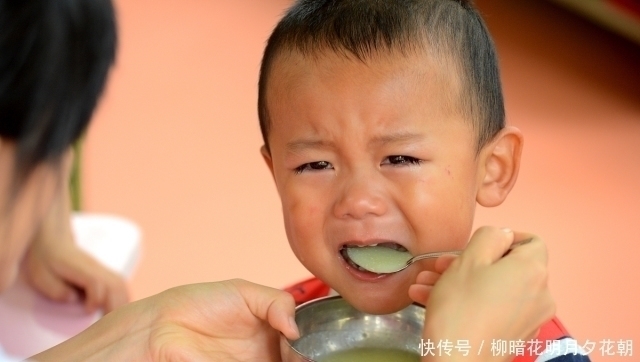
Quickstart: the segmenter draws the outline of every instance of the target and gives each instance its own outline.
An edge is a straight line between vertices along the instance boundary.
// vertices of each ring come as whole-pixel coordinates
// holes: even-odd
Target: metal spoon
[[[361,262],[371,261],[371,259],[366,258],[358,258],[358,254],[351,251],[359,248],[357,247],[347,249],[347,254],[352,261],[364,269],[368,271],[380,274],[389,274],[401,271],[405,269],[417,261],[432,258],[437,258],[443,255],[459,255],[463,252],[461,250],[449,251],[434,252],[422,254],[412,257],[405,261],[397,257],[398,262],[392,266],[386,265],[380,268],[363,266]],[[505,256],[514,248],[532,241],[534,239],[530,238],[513,243],[507,251],[502,255]],[[374,261],[374,264],[380,264],[379,261]],[[360,261],[355,260],[360,259]]]

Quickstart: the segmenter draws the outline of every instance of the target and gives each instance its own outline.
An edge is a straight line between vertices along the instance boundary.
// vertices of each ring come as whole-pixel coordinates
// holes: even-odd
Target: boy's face
[[[459,111],[456,94],[457,78],[423,56],[383,56],[362,62],[331,53],[315,58],[294,54],[278,59],[271,70],[267,99],[271,123],[269,136],[270,153],[262,152],[272,171],[281,200],[287,236],[294,253],[307,269],[332,287],[358,309],[373,313],[391,313],[409,304],[408,289],[421,269],[432,269],[432,262],[424,262],[392,275],[380,275],[360,271],[352,266],[340,250],[346,245],[366,245],[378,243],[400,244],[414,254],[463,248],[468,240],[472,225],[477,193],[483,177],[480,159],[476,157],[475,132]]]

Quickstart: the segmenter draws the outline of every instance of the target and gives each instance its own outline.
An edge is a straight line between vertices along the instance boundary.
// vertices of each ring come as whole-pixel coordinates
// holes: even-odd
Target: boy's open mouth
[[[349,256],[348,251],[351,248],[368,248],[375,247],[379,248],[381,247],[388,248],[400,252],[409,252],[404,246],[394,242],[384,242],[380,243],[366,245],[346,244],[341,247],[340,252],[341,255],[348,265],[360,271],[370,273],[381,274],[366,268],[360,265],[356,262]]]

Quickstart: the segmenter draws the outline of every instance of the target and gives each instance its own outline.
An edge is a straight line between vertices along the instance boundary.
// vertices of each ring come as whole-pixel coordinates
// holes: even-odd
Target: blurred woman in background
[[[293,319],[293,300],[287,293],[238,280],[178,287],[149,298],[117,308],[127,302],[127,291],[123,281],[78,249],[69,235],[69,209],[66,191],[72,156],[69,148],[85,130],[104,87],[116,50],[116,26],[113,6],[109,0],[0,0],[0,294],[14,282],[24,261],[27,280],[46,295],[63,302],[78,299],[77,289],[81,290],[88,310],[100,308],[106,311],[114,310],[81,334],[32,358],[36,360],[86,359],[119,360],[201,358],[217,359],[241,354],[248,360],[280,360],[279,351],[272,349],[278,338],[276,328],[292,339],[298,335]]]

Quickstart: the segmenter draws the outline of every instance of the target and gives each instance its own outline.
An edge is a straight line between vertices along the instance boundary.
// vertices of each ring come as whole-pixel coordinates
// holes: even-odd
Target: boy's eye
[[[316,161],[318,162],[314,162],[306,163],[295,168],[295,172],[298,174],[307,171],[313,171],[329,169],[333,169],[333,167],[330,162],[324,161]]]
[[[423,161],[421,160],[410,156],[398,155],[393,155],[388,157],[383,160],[382,164],[401,165],[415,165],[419,164]]]

